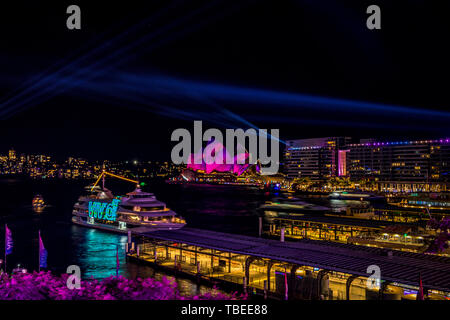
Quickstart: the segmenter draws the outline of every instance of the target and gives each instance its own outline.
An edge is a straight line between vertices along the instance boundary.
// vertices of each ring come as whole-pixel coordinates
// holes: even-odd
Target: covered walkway
[[[211,278],[223,280],[292,298],[329,299],[376,299],[380,298],[397,299],[412,298],[417,287],[420,273],[422,277],[423,284],[430,296],[444,298],[450,291],[450,259],[442,257],[396,251],[360,246],[321,241],[305,240],[294,242],[285,242],[190,228],[186,227],[178,230],[150,232],[140,235],[139,251],[130,256],[164,266],[182,270],[187,273],[207,275]],[[380,266],[381,282],[377,284],[377,290],[368,290],[366,283],[368,275],[367,268],[373,265]]]

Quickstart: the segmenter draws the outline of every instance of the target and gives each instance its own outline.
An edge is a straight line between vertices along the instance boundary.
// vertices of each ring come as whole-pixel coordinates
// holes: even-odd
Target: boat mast
[[[102,190],[105,190],[105,162],[103,162],[102,179]]]

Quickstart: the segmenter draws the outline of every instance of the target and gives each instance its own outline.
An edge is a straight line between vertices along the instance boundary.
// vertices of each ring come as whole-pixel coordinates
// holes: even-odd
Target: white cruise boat
[[[80,196],[73,209],[72,223],[88,227],[123,233],[135,230],[135,231],[146,232],[160,230],[174,230],[183,227],[186,223],[184,219],[180,217],[173,211],[166,207],[165,203],[158,201],[153,193],[144,192],[138,187],[132,192],[128,193],[124,196],[114,196],[110,190],[93,185],[85,188],[91,193],[84,196]]]

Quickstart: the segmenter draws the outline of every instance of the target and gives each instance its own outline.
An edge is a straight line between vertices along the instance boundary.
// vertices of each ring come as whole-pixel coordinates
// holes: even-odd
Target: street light
[[[426,208],[427,210],[427,212],[431,220],[431,215],[429,209],[431,206],[431,204],[429,203]]]

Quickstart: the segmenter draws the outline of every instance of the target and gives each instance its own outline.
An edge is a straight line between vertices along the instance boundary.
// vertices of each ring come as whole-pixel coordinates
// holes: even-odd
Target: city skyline
[[[14,149],[10,149],[6,155],[0,153],[0,176],[5,175],[15,175],[28,176],[31,178],[50,179],[54,178],[65,179],[94,179],[105,170],[111,171],[117,174],[123,174],[142,177],[141,178],[169,177],[179,172],[179,166],[173,164],[168,161],[143,161],[133,160],[113,161],[105,159],[101,160],[93,160],[76,157],[69,157],[63,160],[56,160],[50,155],[17,153]]]
[[[48,146],[41,149],[38,147],[20,146],[20,148],[16,148],[16,145],[2,141],[0,144],[0,155],[6,154],[10,150],[21,150],[21,153],[33,155],[46,154],[50,154],[54,158],[60,161],[71,157],[87,159],[93,161],[111,160],[118,161],[170,161],[170,155],[172,147],[177,143],[170,141],[170,135],[167,141],[161,141],[161,143],[166,143],[161,147],[165,152],[158,153],[158,157],[153,157],[146,153],[142,153],[134,151],[130,152],[133,156],[118,156],[114,153],[110,153],[111,157],[104,157],[98,156],[102,153],[91,153],[81,149],[76,152],[71,152],[70,148],[63,151],[57,148],[48,148]],[[437,135],[435,136],[428,136],[424,135],[420,137],[414,136],[416,137],[397,136],[396,138],[391,138],[384,136],[380,137],[370,136],[360,138],[354,135],[323,135],[315,137],[304,137],[294,136],[287,139],[280,139],[280,141],[310,140],[321,139],[328,137],[348,137],[353,145],[356,144],[364,144],[370,142],[389,143],[390,140],[393,143],[407,143],[413,141],[431,141],[448,140],[449,138]],[[283,141],[280,144],[280,150],[286,147]],[[188,126],[186,129],[191,130]],[[226,132],[224,128],[222,132]],[[204,145],[207,141],[203,141]]]
[[[354,181],[359,181],[363,179],[370,179],[377,183],[380,188],[394,188],[418,190],[447,190],[448,176],[450,172],[450,138],[434,139],[389,141],[374,139],[357,139],[350,137],[327,137],[318,138],[287,140],[285,147],[281,149],[282,155],[278,163],[282,166],[278,172],[290,179],[301,178],[307,178],[313,181],[325,181],[334,177],[348,177]],[[63,160],[56,160],[50,155],[39,154],[29,155],[10,148],[6,154],[0,153],[0,164],[2,169],[0,173],[5,174],[27,173],[31,177],[58,178],[92,178],[99,175],[105,169],[121,174],[127,173],[144,177],[164,176],[172,179],[187,165],[188,169],[207,173],[228,171],[227,167],[234,168],[232,173],[240,177],[240,166],[220,165],[216,168],[208,165],[194,165],[187,163],[176,165],[169,160],[155,161],[139,159],[113,160],[109,159],[95,160],[71,156]],[[192,152],[189,158],[191,161],[196,152]],[[142,171],[144,166],[151,166]]]

